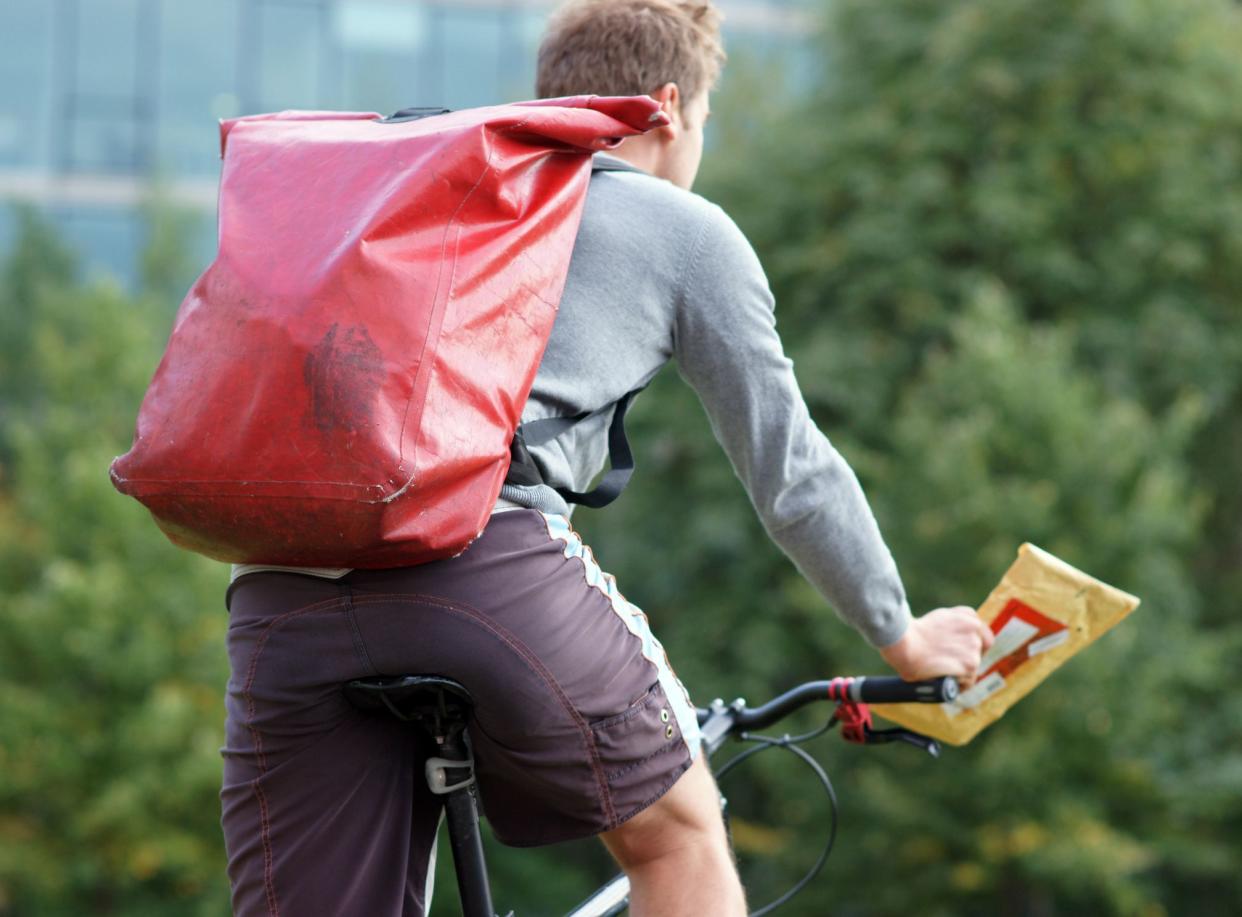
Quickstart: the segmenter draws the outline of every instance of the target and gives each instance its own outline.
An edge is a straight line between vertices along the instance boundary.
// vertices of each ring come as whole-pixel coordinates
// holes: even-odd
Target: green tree
[[[866,444],[886,442],[888,418],[930,346],[946,338],[948,323],[980,281],[999,281],[1029,320],[1072,323],[1080,362],[1118,396],[1135,396],[1158,414],[1192,391],[1207,411],[1191,459],[1211,483],[1212,507],[1196,562],[1214,590],[1242,587],[1236,560],[1242,541],[1242,489],[1233,485],[1242,419],[1242,325],[1237,319],[1242,287],[1242,202],[1233,179],[1242,160],[1242,111],[1232,101],[1242,90],[1242,30],[1237,5],[1220,0],[1124,0],[1086,5],[1066,0],[1037,4],[1019,0],[939,6],[914,0],[877,6],[845,0],[835,4],[827,33],[824,89],[791,127],[770,131],[715,182],[725,197],[739,198],[744,226],[761,242],[790,327],[816,371],[808,383],[817,407]],[[775,164],[757,183],[755,163]],[[1208,613],[1224,624],[1225,610],[1215,605]]]
[[[112,457],[128,448],[136,408],[156,360],[172,314],[167,302],[149,297],[130,298],[108,283],[77,284],[71,260],[47,226],[28,214],[17,244],[2,273],[0,387],[5,408],[0,434],[0,805],[0,914],[219,914],[228,908],[217,804],[224,668],[223,567],[175,550],[160,537],[142,508],[114,493],[105,472]]]

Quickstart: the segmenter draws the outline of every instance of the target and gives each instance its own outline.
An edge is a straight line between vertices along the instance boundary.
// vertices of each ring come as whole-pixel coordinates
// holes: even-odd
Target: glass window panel
[[[505,100],[501,94],[499,60],[502,48],[502,31],[500,18],[496,11],[442,7],[439,11],[440,41],[440,62],[442,67],[443,103],[448,108],[457,109],[494,104]]]
[[[401,108],[439,104],[438,99],[423,97],[419,91],[420,81],[416,78],[419,70],[417,56],[353,51],[344,54],[343,65],[343,105],[347,110],[374,111],[387,115]]]
[[[393,2],[389,0],[342,0],[334,9],[333,21],[335,34],[343,47],[360,50],[415,53],[426,44],[428,25],[426,11],[421,5]]]
[[[164,0],[161,11],[157,108],[158,116],[158,164],[161,171],[177,175],[215,176],[219,168],[217,119],[240,115],[237,85],[238,0],[214,0],[210,3],[187,3],[182,0]]]
[[[72,170],[137,172],[149,163],[153,111],[150,104],[152,73],[142,71],[151,64],[155,52],[151,16],[154,6],[147,0],[78,0],[57,5],[58,15],[66,18],[62,24],[66,34],[74,36],[75,59],[67,68],[73,74],[68,97],[62,101],[69,120],[61,120],[66,144],[67,164]]]
[[[49,167],[49,150],[53,48],[53,5],[43,0],[3,0],[0,4],[0,167],[45,168]]]
[[[117,94],[132,97],[137,79],[138,0],[80,0],[76,5],[76,30],[77,36],[76,91],[92,96]]]
[[[504,49],[502,57],[501,93],[503,100],[510,101],[534,98],[535,92],[536,54],[547,20],[547,10],[511,9],[506,12],[503,22],[504,36]]]
[[[132,173],[139,169],[141,162],[138,149],[139,123],[130,104],[117,104],[107,100],[85,107],[76,107],[69,152],[72,169],[79,171]]]
[[[533,69],[533,63],[539,44],[543,37],[550,13],[549,9],[523,8],[516,12],[516,28],[518,32],[518,39],[524,48],[529,50]]]
[[[408,3],[380,2],[376,0],[344,0],[335,9],[332,32],[340,54],[343,84],[343,107],[353,110],[372,110],[387,114],[404,107],[435,104],[435,99],[422,98],[419,63],[426,51],[430,25],[424,7]]]
[[[325,14],[320,4],[304,3],[281,3],[268,1],[259,4],[257,20],[260,41],[258,50],[260,111],[270,111],[292,108],[312,109],[320,107],[320,92],[321,68],[327,65],[321,47],[321,17]]]

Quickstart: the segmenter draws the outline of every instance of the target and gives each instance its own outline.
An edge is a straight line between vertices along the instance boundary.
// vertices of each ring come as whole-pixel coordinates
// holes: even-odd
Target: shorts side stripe
[[[615,578],[601,569],[591,552],[564,516],[542,512],[551,537],[565,543],[564,554],[567,558],[577,558],[583,563],[587,585],[600,590],[608,599],[612,609],[630,632],[640,640],[642,655],[656,667],[659,682],[671,707],[683,740],[687,745],[692,761],[699,755],[701,744],[701,736],[694,707],[685,688],[673,672],[664,649],[652,632],[646,615],[637,607],[624,598],[617,588]]]

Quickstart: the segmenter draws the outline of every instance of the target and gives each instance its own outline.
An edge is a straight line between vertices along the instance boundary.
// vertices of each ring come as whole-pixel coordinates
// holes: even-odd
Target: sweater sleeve
[[[709,417],[712,428],[744,486],[768,534],[846,621],[876,647],[884,647],[901,638],[911,619],[902,581],[854,472],[812,421],[776,329],[773,297],[756,254],[737,226],[717,207],[710,208],[688,256],[677,306],[675,355],[681,375],[696,391]]]

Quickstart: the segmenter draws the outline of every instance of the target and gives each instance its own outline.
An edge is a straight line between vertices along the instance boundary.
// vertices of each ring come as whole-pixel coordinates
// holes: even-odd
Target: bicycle
[[[756,708],[749,708],[741,698],[727,705],[720,699],[697,711],[706,755],[711,756],[732,736],[759,743],[730,760],[717,773],[718,778],[750,756],[768,748],[782,747],[799,756],[815,771],[831,800],[833,817],[827,846],[809,872],[790,890],[749,916],[760,917],[780,907],[809,884],[825,863],[836,839],[836,798],[829,779],[817,761],[798,746],[840,724],[844,740],[862,744],[905,742],[938,757],[941,748],[935,740],[903,728],[876,729],[872,724],[868,703],[946,703],[958,697],[958,683],[949,677],[909,683],[892,676],[841,678],[803,683]],[[342,686],[348,700],[361,709],[384,711],[425,730],[436,743],[437,754],[425,760],[425,776],[433,793],[444,797],[446,818],[463,917],[495,917],[483,850],[473,767],[466,730],[473,704],[469,692],[459,682],[436,675],[410,675],[353,680]],[[835,701],[838,707],[824,727],[802,735],[776,738],[754,735],[753,731],[771,726],[801,707],[822,700]],[[621,873],[568,913],[568,917],[612,917],[628,906],[629,880]]]

